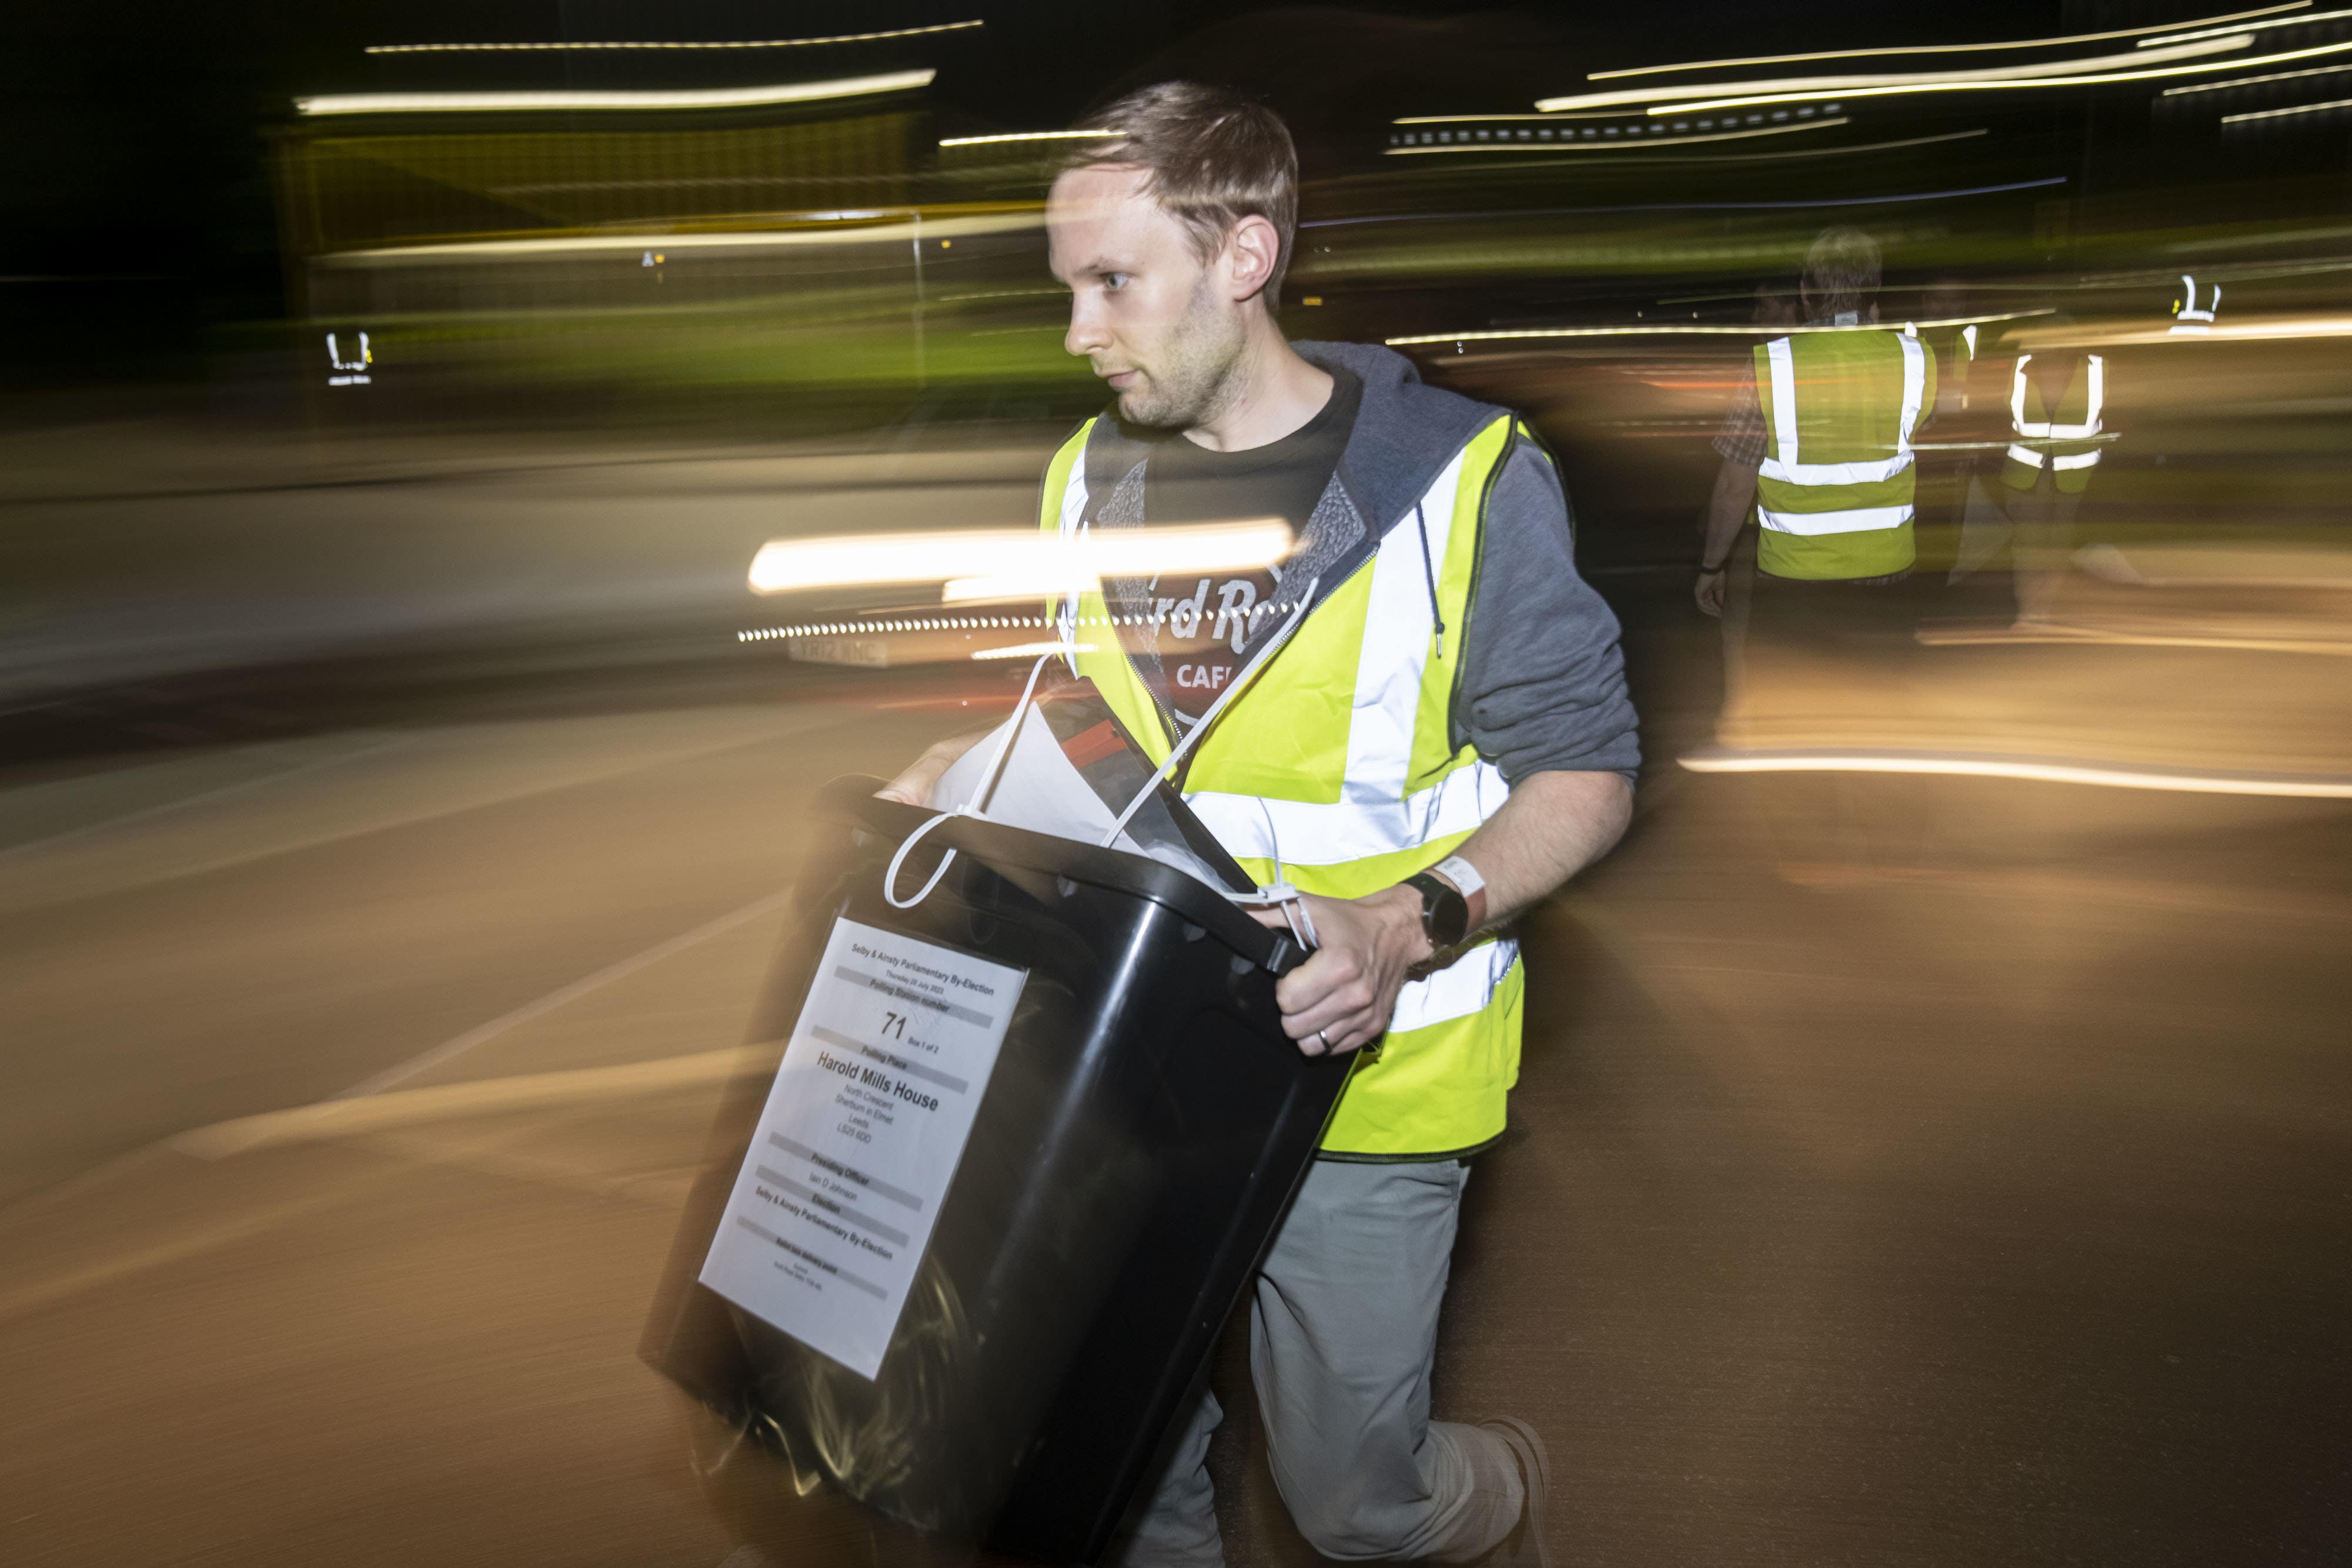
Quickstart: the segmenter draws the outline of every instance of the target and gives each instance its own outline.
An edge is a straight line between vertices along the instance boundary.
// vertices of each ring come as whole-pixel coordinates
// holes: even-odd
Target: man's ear
[[[1264,215],[1251,214],[1239,219],[1228,237],[1226,249],[1233,296],[1237,302],[1262,293],[1273,277],[1280,256],[1280,235],[1273,225]]]

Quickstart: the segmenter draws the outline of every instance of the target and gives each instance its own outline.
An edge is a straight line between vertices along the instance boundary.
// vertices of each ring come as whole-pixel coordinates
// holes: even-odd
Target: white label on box
[[[877,1375],[969,1134],[1026,974],[925,941],[843,919],[836,920],[698,1279],[724,1299],[870,1380]]]

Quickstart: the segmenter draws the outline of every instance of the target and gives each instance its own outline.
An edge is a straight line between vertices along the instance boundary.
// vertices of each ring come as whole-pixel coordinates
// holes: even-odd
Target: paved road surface
[[[2352,1527],[2352,1095],[2342,957],[2352,936],[2352,805],[1975,779],[1689,775],[1664,760],[1711,738],[1710,631],[1624,579],[1654,765],[1635,833],[1617,857],[1530,924],[1529,1051],[1507,1145],[1479,1162],[1441,1352],[1440,1413],[1517,1412],[1549,1433],[1561,1484],[1553,1529],[1568,1561],[1605,1565],[2340,1563]],[[698,1419],[634,1358],[636,1336],[722,1085],[758,1062],[739,1051],[817,781],[887,767],[971,714],[971,685],[892,674],[791,682],[750,664],[709,682],[498,682],[397,704],[0,777],[0,1563],[26,1563],[850,1564],[913,1560],[913,1547],[819,1498],[764,1511],[699,1487],[688,1460]],[[2329,671],[2198,652],[2067,648],[2035,656],[2082,703],[2238,680],[2248,702],[2339,701]],[[1233,1411],[1215,1452],[1236,1564],[1307,1563],[1266,1479],[1232,1340],[1216,1370]]]

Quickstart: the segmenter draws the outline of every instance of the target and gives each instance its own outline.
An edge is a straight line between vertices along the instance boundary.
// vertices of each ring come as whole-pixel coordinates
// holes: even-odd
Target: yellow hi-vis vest
[[[1401,521],[1344,582],[1322,585],[1320,602],[1193,747],[1182,786],[1188,804],[1248,873],[1264,885],[1285,876],[1300,890],[1341,899],[1368,895],[1439,862],[1496,812],[1508,792],[1498,768],[1451,742],[1451,702],[1465,648],[1486,494],[1510,448],[1516,422],[1504,414],[1473,435],[1423,494],[1419,518]],[[1516,940],[1486,935],[1444,968],[1405,984],[1377,1055],[1362,1051],[1321,1144],[1325,1154],[1378,1160],[1465,1154],[1500,1136],[1519,1061],[1523,983]],[[1125,653],[1100,587],[1048,604],[1075,673],[1092,681],[1139,746],[1164,763],[1173,744],[1156,701]],[[1041,528],[1073,538],[1089,525],[1084,451],[1097,422],[1089,420],[1052,459],[1043,491]]]
[[[1771,340],[1754,350],[1756,382],[1767,426],[1767,455],[1759,467],[1757,510],[1761,530],[1758,564],[1768,574],[1790,579],[1833,580],[1883,576],[1904,570],[1914,563],[1912,438],[1934,402],[1934,360],[1918,340],[1888,329],[1811,332]]]
[[[2041,388],[2027,372],[2032,354],[2020,354],[2013,371],[2011,402],[2013,438],[2002,467],[2002,483],[2018,491],[2032,488],[2045,462],[2053,470],[2053,486],[2061,493],[2078,494],[2086,488],[2091,471],[2099,463],[2104,401],[2104,356],[2085,355],[2068,382],[2054,413],[2044,409]]]

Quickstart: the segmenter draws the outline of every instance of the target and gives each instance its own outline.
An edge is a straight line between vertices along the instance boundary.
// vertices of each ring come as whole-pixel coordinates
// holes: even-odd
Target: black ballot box
[[[968,818],[945,820],[908,853],[896,885],[906,898],[954,851],[939,885],[915,908],[895,909],[882,894],[891,856],[933,814],[871,798],[875,780],[837,780],[808,826],[818,850],[796,890],[793,916],[750,1038],[780,1049],[779,1071],[751,1079],[722,1107],[705,1174],[691,1196],[641,1349],[649,1364],[810,1477],[915,1530],[1050,1563],[1093,1563],[1110,1541],[1305,1174],[1352,1060],[1307,1058],[1282,1033],[1274,984],[1301,952],[1201,882],[1156,861]]]

